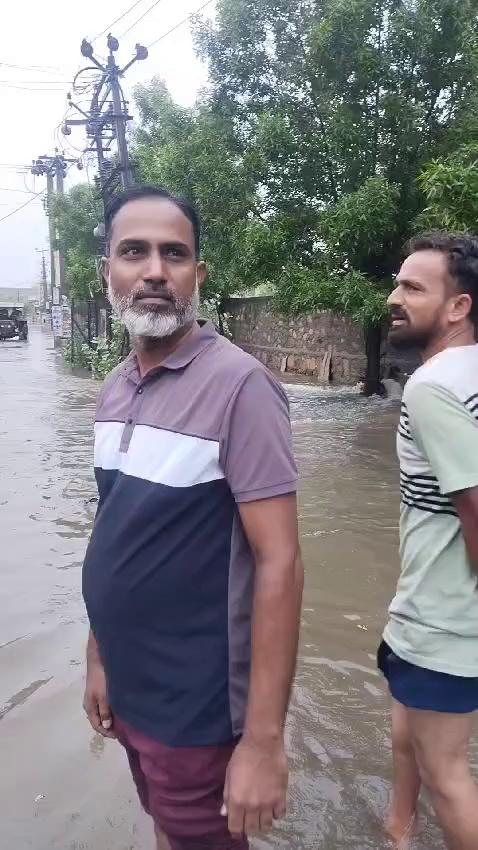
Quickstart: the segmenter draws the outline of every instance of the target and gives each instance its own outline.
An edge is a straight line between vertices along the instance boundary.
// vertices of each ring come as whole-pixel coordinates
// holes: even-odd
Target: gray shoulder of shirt
[[[109,391],[113,388],[124,369],[128,358],[126,358],[113,369],[105,378],[101,386],[97,397],[96,408],[97,413],[105,398]]]
[[[280,381],[276,378],[270,370],[254,357],[223,337],[218,336],[213,346],[209,347],[205,352],[212,362],[207,368],[208,377],[218,380],[228,391],[227,395],[231,398],[235,395],[251,376],[264,377],[268,383],[278,391],[287,401],[287,396]]]
[[[478,392],[478,345],[460,348],[452,348],[445,351],[417,369],[405,386],[403,400],[405,404],[408,398],[418,386],[423,385],[440,389],[465,403],[472,396]]]

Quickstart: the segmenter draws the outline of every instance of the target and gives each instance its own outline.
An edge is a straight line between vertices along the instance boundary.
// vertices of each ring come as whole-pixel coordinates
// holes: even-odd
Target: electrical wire
[[[137,1],[124,12],[115,20],[108,25],[102,32],[95,36],[91,43],[93,43],[111,30],[113,26],[114,26],[122,20],[140,4],[144,0],[135,0]]]
[[[164,33],[157,39],[147,46],[148,50],[152,48],[168,36],[174,32],[182,26],[187,23],[207,7],[211,5],[216,0],[208,0],[204,4],[197,9],[170,29]]]
[[[26,191],[33,195],[36,194],[36,189],[35,176],[33,176],[33,189],[32,191],[27,183],[27,171],[22,174],[24,186]]]
[[[78,86],[77,81],[80,76],[85,73],[89,71],[95,72],[98,77],[99,75],[97,66],[91,65],[93,66],[87,66],[79,70],[75,75],[72,83],[72,87],[75,92]],[[86,85],[91,85],[90,83]]]
[[[28,80],[21,79],[17,80],[0,80],[0,84],[9,85],[13,85],[19,84],[27,86],[32,85],[36,86],[39,85],[56,85],[65,86],[67,80]]]
[[[3,87],[6,88],[31,92],[62,92],[65,83],[63,83],[58,87],[37,87],[25,86],[13,84],[7,83],[9,84],[2,83]]]
[[[4,187],[0,187],[0,192],[11,192],[22,193],[31,195],[35,195],[36,193],[31,191],[27,189],[20,189]]]
[[[151,12],[162,0],[155,0],[155,2],[135,21],[122,33],[121,38],[127,34]]]
[[[27,200],[26,202],[15,209],[6,215],[0,218],[0,224],[6,220],[20,211],[37,199],[42,195],[45,196],[45,191],[43,190]]]
[[[50,75],[54,72],[63,74],[63,69],[57,66],[46,66],[24,65],[13,64],[8,62],[0,61],[0,67],[4,67],[13,69],[22,70],[33,71],[37,73],[42,73]],[[65,79],[67,76],[65,74]]]

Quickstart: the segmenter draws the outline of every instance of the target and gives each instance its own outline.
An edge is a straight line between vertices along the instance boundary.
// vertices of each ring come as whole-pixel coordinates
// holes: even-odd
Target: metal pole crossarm
[[[67,99],[70,105],[74,107],[78,112],[87,118],[88,118],[88,114],[79,106],[72,100],[71,95],[67,95]]]

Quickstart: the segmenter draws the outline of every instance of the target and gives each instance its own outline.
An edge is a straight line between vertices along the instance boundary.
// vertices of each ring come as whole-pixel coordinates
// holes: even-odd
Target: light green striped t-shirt
[[[424,668],[465,677],[478,677],[478,576],[469,561],[459,519],[449,494],[478,486],[478,344],[447,349],[429,360],[414,374],[405,387],[397,439],[400,468],[401,499],[400,536],[401,571],[396,595],[389,609],[390,618],[383,637],[398,657]]]

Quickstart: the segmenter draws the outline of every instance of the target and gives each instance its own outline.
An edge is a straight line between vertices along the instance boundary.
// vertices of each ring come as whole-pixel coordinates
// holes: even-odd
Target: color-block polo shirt
[[[172,746],[220,744],[241,734],[249,681],[254,560],[240,521],[238,504],[295,492],[297,475],[292,452],[288,401],[282,388],[259,362],[217,334],[211,322],[195,325],[191,334],[161,366],[141,379],[134,353],[108,377],[99,396],[95,427],[95,469],[100,501],[83,569],[83,592],[90,621],[105,669],[112,712],[146,735]]]

